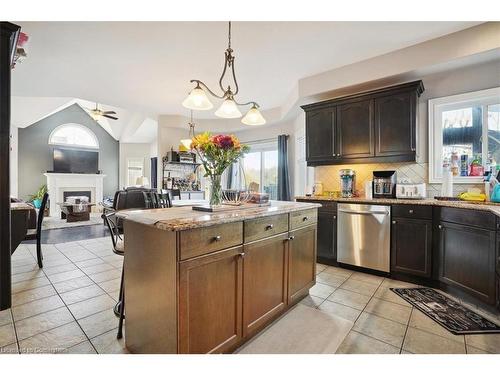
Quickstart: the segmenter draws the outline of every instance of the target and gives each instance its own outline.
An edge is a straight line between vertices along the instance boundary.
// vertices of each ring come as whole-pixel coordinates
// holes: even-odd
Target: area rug
[[[94,225],[104,225],[101,217],[101,213],[90,213],[90,220],[86,221],[73,222],[69,223],[64,219],[56,217],[45,217],[42,223],[42,230],[59,229],[64,228],[85,226]]]
[[[298,304],[286,314],[249,342],[235,352],[241,354],[334,354],[349,332],[353,325],[352,321],[329,315],[319,310],[304,305]]]
[[[389,288],[395,293],[433,320],[452,333],[456,335],[462,334],[475,334],[500,333],[500,326],[483,317],[459,303],[436,291],[430,288]]]

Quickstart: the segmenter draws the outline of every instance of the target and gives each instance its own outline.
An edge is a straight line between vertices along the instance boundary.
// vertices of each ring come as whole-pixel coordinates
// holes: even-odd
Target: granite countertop
[[[14,202],[10,204],[10,209],[13,210],[32,210],[36,209],[32,205],[25,202]]]
[[[199,211],[195,211],[190,207],[176,207],[159,209],[137,210],[136,209],[118,211],[117,216],[127,220],[154,226],[160,229],[170,231],[178,231],[227,223],[262,217],[320,207],[322,205],[315,203],[289,202],[280,201],[272,201],[270,206],[237,209],[225,212],[220,212],[212,213]]]
[[[444,201],[433,199],[407,199],[385,198],[376,198],[372,199],[357,197],[359,198],[336,198],[328,196],[296,196],[295,199],[318,201],[332,201],[342,203],[353,203],[380,204],[384,205],[395,204],[422,205],[427,205],[443,207],[461,208],[488,211],[500,216],[500,204],[491,202],[478,202],[456,201]]]

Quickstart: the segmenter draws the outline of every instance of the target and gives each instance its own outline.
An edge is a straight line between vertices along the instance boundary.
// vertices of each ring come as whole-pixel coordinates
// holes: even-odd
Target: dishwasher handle
[[[340,209],[337,211],[349,214],[369,215],[379,215],[381,214],[385,215],[389,215],[389,211],[365,211],[347,210]]]

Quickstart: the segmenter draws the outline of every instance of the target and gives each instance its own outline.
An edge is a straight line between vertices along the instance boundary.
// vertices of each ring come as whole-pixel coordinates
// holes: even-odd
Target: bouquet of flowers
[[[205,177],[209,177],[212,185],[210,195],[210,205],[217,205],[221,203],[222,199],[222,194],[221,177],[225,169],[242,157],[249,149],[248,145],[241,144],[238,138],[233,135],[211,135],[208,131],[192,138],[191,149],[197,153],[205,169]]]

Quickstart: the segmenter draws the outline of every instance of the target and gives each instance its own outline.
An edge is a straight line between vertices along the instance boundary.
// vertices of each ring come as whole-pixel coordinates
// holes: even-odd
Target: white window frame
[[[75,123],[66,123],[56,127],[50,134],[48,144],[53,145],[71,147],[77,148],[92,149],[99,149],[99,142],[97,137],[94,132],[87,127],[83,125]],[[71,144],[59,142],[52,141],[53,135],[59,130],[68,127],[76,127],[81,129],[90,135],[94,139],[96,146],[92,146],[76,144]]]
[[[442,135],[442,112],[460,108],[467,106],[481,106],[483,109],[482,114],[483,132],[482,139],[487,141],[487,127],[483,125],[488,123],[486,107],[500,102],[500,87],[493,88],[444,97],[431,99],[428,102],[429,164],[429,183],[442,183],[442,158],[443,142]],[[454,182],[462,184],[475,184],[482,183],[483,177],[476,177],[454,176]],[[486,161],[484,157],[487,149],[487,142],[483,141],[482,153],[483,155],[483,164]]]
[[[260,177],[259,192],[262,193],[263,191],[263,187],[264,171],[265,163],[263,155],[267,151],[278,151],[278,144],[277,139],[268,140],[264,140],[251,142],[246,142],[244,143],[250,147],[249,153],[258,152],[261,154],[260,161]],[[243,176],[244,175],[240,176],[241,180],[241,186],[245,181]],[[244,164],[244,160],[239,161]],[[241,168],[244,173],[243,165]]]

